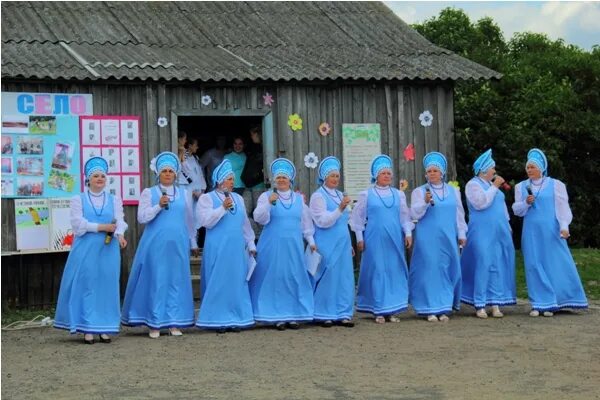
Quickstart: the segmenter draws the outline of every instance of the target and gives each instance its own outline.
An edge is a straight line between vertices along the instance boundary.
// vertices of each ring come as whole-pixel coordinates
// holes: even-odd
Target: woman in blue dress
[[[478,157],[473,166],[475,175],[466,185],[465,191],[469,213],[467,243],[463,250],[461,259],[462,275],[462,302],[474,306],[476,310],[476,316],[483,319],[488,318],[486,307],[491,305],[493,317],[498,318],[504,317],[499,306],[516,304],[515,257],[515,253],[509,221],[509,216],[505,201],[505,196],[499,189],[505,182],[503,178],[496,175],[495,162],[492,157],[492,150],[491,148]]]
[[[564,183],[547,175],[547,159],[542,151],[534,148],[528,152],[526,167],[528,178],[515,186],[515,202],[512,207],[515,214],[524,218],[521,244],[524,260],[527,286],[529,299],[532,306],[531,316],[538,317],[542,312],[544,316],[551,317],[555,311],[565,308],[587,308],[588,304],[577,269],[567,244],[572,214],[568,202],[568,195]]]
[[[256,222],[264,226],[258,242],[257,251],[257,264],[250,281],[250,289],[255,321],[274,324],[278,330],[299,328],[298,321],[311,321],[313,317],[314,305],[313,291],[305,263],[303,237],[308,243],[312,251],[317,251],[313,237],[314,228],[308,207],[304,204],[303,197],[290,189],[296,174],[295,166],[286,158],[278,158],[271,163],[270,168],[272,179],[275,185],[274,190],[261,194],[253,214]]]
[[[56,328],[68,330],[71,334],[84,333],[84,343],[94,344],[94,334],[98,334],[101,342],[110,344],[110,336],[119,333],[120,323],[120,296],[119,289],[120,267],[120,248],[124,248],[127,243],[123,235],[127,227],[124,219],[122,202],[119,198],[108,193],[105,189],[108,164],[102,157],[92,157],[85,163],[84,170],[88,188],[82,193],[73,197],[70,203],[71,223],[75,238],[74,243],[67,260],[61,282],[54,325]],[[112,235],[118,239],[113,240]]]
[[[155,339],[159,337],[161,328],[169,328],[170,335],[181,336],[180,328],[194,326],[194,310],[190,270],[190,247],[195,254],[198,253],[191,198],[187,196],[184,189],[179,188],[174,184],[180,167],[176,154],[164,151],[151,161],[151,168],[158,178],[158,184],[142,191],[138,211],[138,222],[146,225],[134,258],[125,295],[121,321],[124,325],[131,326],[146,325],[149,329],[149,337]]]
[[[248,257],[256,255],[255,237],[246,212],[243,199],[239,194],[232,192],[234,187],[234,173],[230,160],[226,159],[213,170],[212,183],[216,189],[201,196],[196,209],[197,218],[201,226],[206,227],[206,237],[203,251],[201,276],[201,304],[196,326],[201,328],[214,329],[221,333],[228,330],[238,332],[243,328],[254,325],[253,309],[247,280],[248,268]]]
[[[459,190],[443,182],[447,167],[447,161],[444,155],[438,152],[430,152],[423,158],[423,165],[426,172],[427,183],[415,189],[411,196],[411,215],[413,220],[418,220],[415,230],[415,242],[410,264],[409,281],[410,302],[418,316],[426,316],[428,321],[433,322],[439,321],[448,322],[451,310],[460,310],[461,270],[458,244],[464,246],[466,242],[466,232],[467,228],[464,217],[464,211]]]
[[[351,228],[356,233],[358,250],[362,252],[357,299],[357,310],[374,314],[376,323],[400,322],[394,314],[406,311],[408,306],[408,272],[404,250],[412,245],[412,224],[404,193],[392,187],[393,168],[391,158],[386,155],[377,155],[371,163],[371,180],[375,185],[359,194],[359,198],[351,216]]]
[[[354,303],[355,285],[352,257],[353,253],[348,225],[349,214],[347,207],[352,199],[336,189],[340,180],[341,162],[336,158],[331,156],[323,159],[319,165],[318,174],[321,187],[312,194],[310,201],[310,209],[315,226],[315,242],[322,257],[320,265],[315,275],[311,280],[314,288],[314,319],[322,322],[323,327],[331,327],[335,322],[346,327],[354,327],[352,320]]]

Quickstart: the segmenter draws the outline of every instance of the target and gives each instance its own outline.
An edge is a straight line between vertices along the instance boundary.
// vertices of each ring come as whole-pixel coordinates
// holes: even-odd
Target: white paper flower
[[[155,157],[151,159],[150,164],[150,170],[156,174],[157,174],[156,163],[156,157]]]
[[[422,126],[426,127],[431,126],[433,121],[433,117],[429,110],[425,110],[424,112],[419,115],[419,119]]]
[[[318,166],[319,159],[318,158],[313,152],[309,152],[304,158],[304,162],[306,167],[314,169]]]
[[[168,119],[165,117],[159,117],[157,121],[158,126],[162,128],[162,127],[166,127],[168,124]]]
[[[212,103],[212,99],[210,95],[204,95],[203,97],[202,95],[201,101],[202,105],[207,106],[211,104]]]

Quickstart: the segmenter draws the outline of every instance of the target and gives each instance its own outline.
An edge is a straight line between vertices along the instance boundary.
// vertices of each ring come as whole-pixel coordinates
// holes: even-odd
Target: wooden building
[[[2,92],[92,93],[94,115],[135,115],[141,117],[143,165],[162,150],[175,150],[178,129],[184,129],[207,147],[217,134],[245,134],[252,125],[262,125],[265,165],[278,156],[288,157],[297,164],[299,188],[308,195],[315,189],[316,170],[304,167],[303,156],[312,151],[321,158],[331,154],[342,158],[342,123],[381,123],[381,151],[394,158],[395,176],[408,179],[411,187],[421,182],[424,172],[420,161],[426,152],[436,150],[448,155],[450,179],[455,177],[453,133],[453,85],[459,79],[498,79],[500,74],[430,43],[379,2],[2,2]],[[4,306],[47,305],[55,302],[66,253],[2,256],[2,299]],[[136,224],[136,207],[126,207],[128,249],[123,253],[122,284],[123,289],[142,228]],[[2,254],[16,249],[14,229],[14,201],[2,199]],[[303,120],[303,130],[292,132],[288,125],[288,115],[298,113]],[[422,127],[418,116],[427,109],[434,116],[432,126]],[[403,148],[412,143],[416,151],[415,161],[404,161]],[[328,121],[333,131],[327,137],[318,134],[319,123]],[[146,169],[143,184],[150,185],[154,179]],[[159,128],[157,118],[168,117],[169,125]],[[274,102],[270,107],[263,102],[265,94],[271,94]],[[205,95],[211,96],[210,105],[201,101]]]

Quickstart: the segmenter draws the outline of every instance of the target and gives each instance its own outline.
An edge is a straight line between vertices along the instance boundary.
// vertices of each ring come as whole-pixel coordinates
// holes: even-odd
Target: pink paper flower
[[[328,136],[331,131],[331,127],[329,123],[325,122],[324,122],[320,124],[318,128],[319,133],[323,136]]]
[[[265,106],[267,106],[271,107],[274,102],[274,100],[271,94],[267,92],[263,96],[263,98]]]
[[[406,161],[414,161],[415,159],[415,150],[413,145],[412,143],[408,145],[407,145],[403,152],[404,157]]]

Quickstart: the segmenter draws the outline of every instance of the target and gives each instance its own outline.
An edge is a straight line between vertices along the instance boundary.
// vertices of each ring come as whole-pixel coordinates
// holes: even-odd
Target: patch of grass
[[[11,309],[6,309],[2,310],[1,318],[1,322],[2,328],[9,324],[18,321],[29,321],[39,315],[47,316],[53,319],[55,314],[55,308],[49,309],[34,309],[30,310],[22,309],[17,310]]]
[[[571,249],[584,289],[589,300],[600,300],[600,249],[585,248],[581,249]],[[519,249],[516,253],[516,264],[517,296],[520,298],[527,298],[527,292],[525,278],[524,266],[522,253]]]

